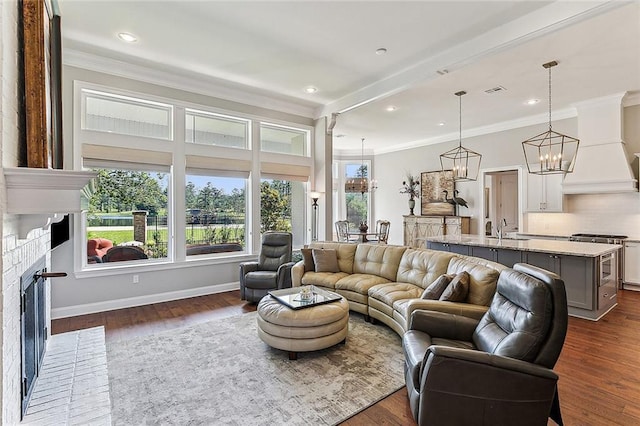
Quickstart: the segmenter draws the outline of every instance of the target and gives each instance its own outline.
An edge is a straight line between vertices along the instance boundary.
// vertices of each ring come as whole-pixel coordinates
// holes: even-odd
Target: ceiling
[[[548,72],[541,65],[555,59],[560,65],[552,69],[554,118],[574,115],[573,103],[627,91],[636,99],[640,93],[640,2],[606,1],[294,1],[114,1],[60,0],[65,63],[96,69],[109,66],[109,71],[126,75],[126,69],[144,80],[146,73],[139,70],[152,69],[155,81],[165,76],[183,76],[181,86],[213,95],[314,117],[339,113],[334,130],[334,149],[340,153],[359,152],[361,138],[366,138],[366,149],[379,153],[459,138],[459,99],[453,94],[464,89],[468,94],[462,98],[463,138],[500,124],[515,126],[548,120]],[[116,35],[128,31],[139,39],[134,43],[124,43]],[[488,95],[485,90],[500,86],[505,89]],[[536,105],[525,105],[530,98],[540,99]],[[304,90],[310,85],[319,89],[311,94]],[[386,48],[386,54],[375,54],[378,48]],[[395,111],[386,111],[393,104]]]

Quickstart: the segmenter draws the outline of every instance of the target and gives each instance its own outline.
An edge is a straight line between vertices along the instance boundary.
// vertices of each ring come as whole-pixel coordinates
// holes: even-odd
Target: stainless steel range
[[[624,288],[622,287],[624,276],[624,240],[628,238],[627,236],[619,235],[593,234],[580,233],[570,235],[569,240],[570,241],[615,244],[620,245],[621,247],[617,254],[618,288]]]

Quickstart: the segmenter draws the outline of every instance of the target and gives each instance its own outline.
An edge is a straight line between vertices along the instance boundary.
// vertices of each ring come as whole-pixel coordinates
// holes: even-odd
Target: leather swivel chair
[[[256,303],[271,290],[291,287],[291,267],[296,263],[291,261],[292,257],[292,234],[288,232],[282,232],[268,231],[263,234],[261,250],[258,261],[244,262],[240,264],[240,283],[241,299]]]
[[[488,311],[479,321],[465,317],[433,311],[419,310],[412,314],[408,330],[403,337],[403,348],[405,356],[405,376],[412,414],[419,425],[547,425],[547,417],[562,425],[557,388],[557,376],[552,370],[560,354],[565,339],[568,321],[566,293],[563,280],[554,273],[526,264],[520,263],[501,272],[494,297]]]

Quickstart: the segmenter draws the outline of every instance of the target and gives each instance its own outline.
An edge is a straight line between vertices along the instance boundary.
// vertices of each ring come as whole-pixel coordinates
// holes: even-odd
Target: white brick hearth
[[[50,338],[40,374],[36,382],[26,415],[21,424],[33,426],[40,425],[111,425],[111,417],[105,339],[103,326],[55,335]]]

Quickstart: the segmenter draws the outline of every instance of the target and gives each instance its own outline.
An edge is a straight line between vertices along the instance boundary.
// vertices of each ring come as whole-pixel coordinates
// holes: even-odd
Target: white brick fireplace
[[[2,274],[0,278],[1,299],[0,310],[0,329],[2,344],[0,351],[0,366],[2,370],[1,399],[2,424],[16,424],[20,423],[21,407],[21,367],[20,328],[20,276],[34,263],[45,255],[47,260],[50,265],[49,247],[50,232],[36,229],[26,239],[18,239],[17,220],[16,216],[6,214],[7,201],[5,187],[4,174],[0,172],[0,212],[2,216],[0,223],[1,238],[0,243]],[[15,167],[18,163],[18,143],[19,139],[18,116],[18,41],[17,37],[18,5],[14,0],[0,1],[0,152],[2,156],[2,167]]]

